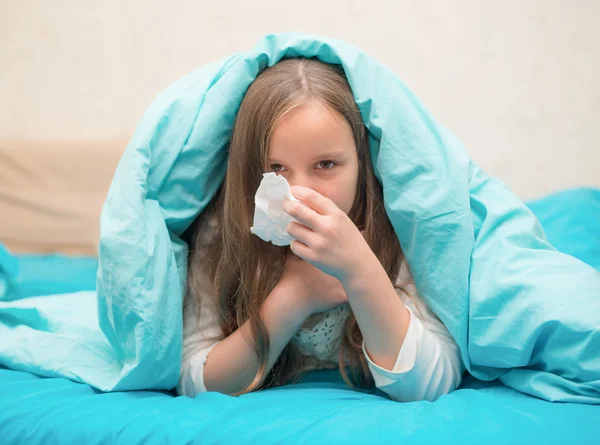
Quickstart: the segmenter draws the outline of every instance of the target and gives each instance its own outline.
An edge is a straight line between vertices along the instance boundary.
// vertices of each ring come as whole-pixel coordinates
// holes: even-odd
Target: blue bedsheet
[[[214,393],[204,393],[195,398],[177,397],[171,391],[140,391],[104,393],[84,384],[61,378],[45,378],[28,373],[0,367],[0,444],[74,444],[297,443],[392,443],[432,444],[443,443],[472,444],[597,444],[600,436],[600,405],[553,403],[515,391],[497,381],[482,382],[468,376],[458,390],[433,402],[398,403],[389,401],[380,390],[372,393],[352,391],[345,385],[336,371],[309,373],[302,383],[245,395],[236,398]],[[556,247],[600,269],[600,190],[579,189],[557,193],[529,204]],[[14,273],[15,292],[28,295],[36,289],[43,293],[93,288],[95,260],[55,256],[14,256],[6,252],[0,259],[0,271]],[[92,292],[78,295],[94,297]]]
[[[95,291],[98,262],[96,258],[61,255],[62,254],[44,255],[28,254],[15,256],[11,259],[12,267],[12,281],[17,292],[13,293],[12,297],[25,298],[29,297],[83,291]]]
[[[86,385],[59,378],[40,378],[27,373],[0,369],[0,441],[3,445],[22,444],[162,444],[239,444],[243,443],[376,444],[392,443],[407,444],[486,444],[597,444],[600,436],[600,406],[566,403],[553,403],[520,393],[503,385],[469,380],[458,390],[433,402],[397,403],[376,395],[349,391],[343,383],[336,383],[336,374],[331,372],[316,372],[309,375],[315,381],[272,389],[235,398],[215,393],[204,393],[194,399],[178,397],[166,392],[147,391],[102,393]]]

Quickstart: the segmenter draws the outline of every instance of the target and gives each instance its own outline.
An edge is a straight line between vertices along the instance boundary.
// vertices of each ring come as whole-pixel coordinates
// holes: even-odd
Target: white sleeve
[[[214,309],[211,301],[203,302],[200,312],[197,300],[186,294],[183,313],[183,352],[179,382],[176,389],[178,394],[194,398],[198,393],[206,391],[204,380],[204,366],[210,351],[223,337],[217,313]]]
[[[465,368],[459,348],[444,325],[426,305],[418,300],[423,317],[419,318],[417,307],[403,292],[398,292],[410,314],[410,321],[407,333],[400,350],[395,364],[391,370],[384,369],[373,362],[367,352],[363,341],[363,352],[377,387],[387,394],[392,400],[406,402],[423,400],[434,401],[444,394],[450,393],[460,385]],[[413,285],[409,291],[416,297],[416,290]]]

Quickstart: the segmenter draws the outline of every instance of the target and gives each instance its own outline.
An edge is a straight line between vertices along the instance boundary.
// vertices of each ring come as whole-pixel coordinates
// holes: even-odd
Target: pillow
[[[17,298],[19,294],[18,288],[13,277],[16,277],[18,273],[18,262],[0,242],[0,301],[5,300],[11,300]]]

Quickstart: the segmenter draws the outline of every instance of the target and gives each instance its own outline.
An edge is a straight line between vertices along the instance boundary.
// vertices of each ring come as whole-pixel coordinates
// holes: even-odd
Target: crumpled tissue
[[[270,172],[264,174],[255,196],[255,209],[253,225],[250,229],[251,233],[256,235],[265,241],[270,242],[278,246],[287,246],[295,239],[287,233],[287,228],[290,222],[299,222],[282,209],[282,204],[285,199],[302,202],[291,195],[291,188],[285,177],[278,175],[274,172]]]

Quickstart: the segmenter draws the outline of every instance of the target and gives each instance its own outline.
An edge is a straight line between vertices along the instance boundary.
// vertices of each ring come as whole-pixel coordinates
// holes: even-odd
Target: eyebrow
[[[328,152],[322,153],[316,156],[315,155],[315,159],[321,159],[336,158],[343,159],[347,158],[348,154],[346,152],[342,151],[331,151],[333,152]],[[273,158],[269,157],[268,158],[270,161],[277,160],[277,158]]]

